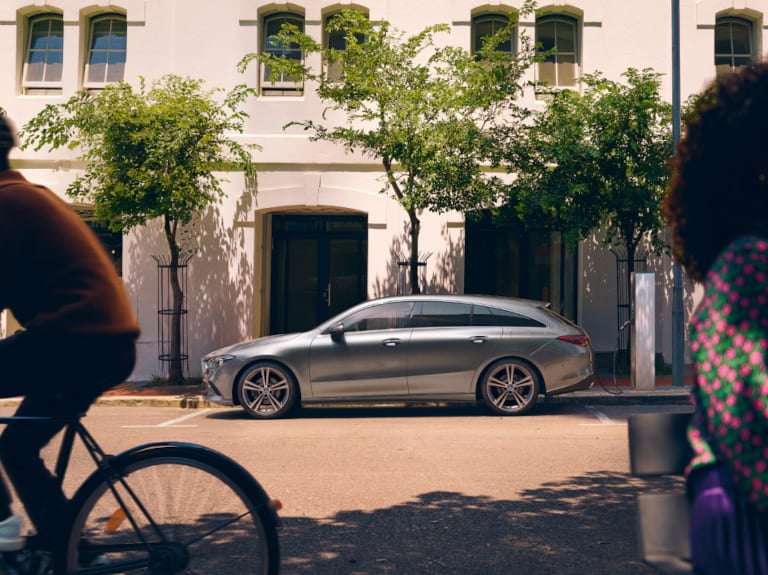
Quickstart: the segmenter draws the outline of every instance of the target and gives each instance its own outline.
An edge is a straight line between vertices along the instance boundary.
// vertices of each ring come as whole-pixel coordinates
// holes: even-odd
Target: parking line
[[[180,417],[154,425],[122,425],[121,428],[145,428],[168,427],[197,427],[197,424],[185,425],[179,425],[179,423],[206,413],[212,410],[210,407],[205,409],[197,410]]]
[[[581,423],[580,426],[611,425],[619,425],[619,423],[615,422],[602,412],[592,407],[587,406],[587,410],[601,423]]]

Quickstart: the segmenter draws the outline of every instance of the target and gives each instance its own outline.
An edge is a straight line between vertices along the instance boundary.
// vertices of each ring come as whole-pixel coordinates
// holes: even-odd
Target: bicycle
[[[52,472],[62,486],[75,444],[81,443],[97,467],[77,488],[57,524],[56,539],[52,549],[38,549],[32,536],[23,550],[3,553],[4,570],[21,575],[99,575],[115,573],[238,575],[247,573],[277,575],[280,565],[278,502],[271,500],[256,479],[238,463],[221,453],[197,444],[178,442],[159,442],[140,445],[109,456],[85,427],[81,415],[70,418],[19,416],[1,416],[0,423],[59,421],[65,423]]]

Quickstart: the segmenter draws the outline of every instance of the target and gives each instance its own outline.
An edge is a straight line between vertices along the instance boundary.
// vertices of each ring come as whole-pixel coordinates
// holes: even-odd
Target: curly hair
[[[677,155],[671,159],[672,176],[663,207],[664,213],[672,231],[673,255],[694,281],[702,281],[712,263],[721,250],[739,236],[752,233],[764,235],[768,232],[768,127],[768,63],[751,64],[715,81],[697,98],[693,110],[685,117],[683,137],[677,146]]]

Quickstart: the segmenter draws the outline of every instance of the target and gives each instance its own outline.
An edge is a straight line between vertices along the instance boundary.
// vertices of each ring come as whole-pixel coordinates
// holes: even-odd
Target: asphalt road
[[[575,574],[649,575],[654,572],[636,559],[634,499],[643,489],[673,486],[628,476],[626,417],[635,412],[687,409],[679,405],[552,405],[544,405],[533,415],[522,417],[496,417],[474,408],[365,408],[302,409],[291,420],[250,421],[240,409],[189,409],[95,406],[87,418],[88,426],[108,451],[116,452],[136,444],[160,440],[182,440],[200,443],[222,451],[246,466],[271,495],[283,501],[281,538],[284,574],[290,575]],[[75,457],[68,489],[84,477],[88,469],[83,457]]]

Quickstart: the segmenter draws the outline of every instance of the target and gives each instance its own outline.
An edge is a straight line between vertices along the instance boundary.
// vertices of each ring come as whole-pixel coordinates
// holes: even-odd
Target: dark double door
[[[272,254],[270,334],[287,333],[306,330],[359,302],[366,299],[367,275],[367,220],[365,216],[331,215],[274,214],[272,218]]]

